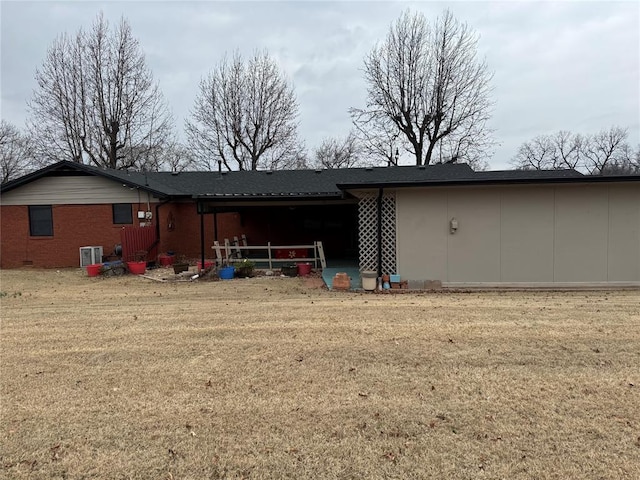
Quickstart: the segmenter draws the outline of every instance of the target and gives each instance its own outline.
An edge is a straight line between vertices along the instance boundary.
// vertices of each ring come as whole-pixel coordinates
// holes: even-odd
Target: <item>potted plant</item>
[[[179,273],[187,271],[189,268],[189,264],[187,263],[174,263],[173,265],[173,269],[175,274],[179,274]]]
[[[289,277],[296,277],[298,273],[298,269],[296,264],[292,264],[290,265],[283,265],[281,269],[282,275]]]
[[[173,265],[173,269],[175,274],[179,274],[179,273],[187,271],[189,268],[189,263],[188,263],[183,255],[182,254],[178,260],[178,261],[174,262]]]
[[[255,262],[246,258],[234,264],[235,270],[235,276],[241,278],[246,278],[254,276]]]

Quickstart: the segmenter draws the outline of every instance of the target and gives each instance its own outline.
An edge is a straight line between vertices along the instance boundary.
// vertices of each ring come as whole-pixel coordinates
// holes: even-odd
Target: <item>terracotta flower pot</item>
[[[312,263],[298,263],[297,265],[298,275],[301,276],[306,276],[310,274],[312,265],[310,264]]]
[[[204,270],[213,268],[215,266],[215,262],[212,260],[205,260],[204,266]],[[198,261],[197,264],[197,269],[198,271],[203,270],[202,263],[202,261]]]
[[[144,261],[136,261],[132,262],[127,262],[127,266],[130,272],[130,273],[138,275],[144,274],[146,271],[146,262]]]
[[[91,277],[95,277],[100,275],[102,267],[102,264],[92,264],[86,266],[86,271],[88,276]]]
[[[174,264],[174,259],[175,259],[174,255],[162,255],[162,254],[157,257],[161,266],[170,266]]]

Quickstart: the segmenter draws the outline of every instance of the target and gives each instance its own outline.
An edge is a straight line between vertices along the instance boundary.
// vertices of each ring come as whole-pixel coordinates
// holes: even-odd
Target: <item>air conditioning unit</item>
[[[80,247],[79,251],[80,255],[80,266],[85,267],[92,264],[102,263],[103,250],[103,246],[87,246],[83,247]]]

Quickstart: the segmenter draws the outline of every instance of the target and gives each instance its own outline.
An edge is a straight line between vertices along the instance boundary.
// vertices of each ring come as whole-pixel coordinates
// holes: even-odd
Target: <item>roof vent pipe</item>
[[[222,161],[220,160],[218,160],[218,173],[221,173],[222,171],[221,164],[222,166]]]

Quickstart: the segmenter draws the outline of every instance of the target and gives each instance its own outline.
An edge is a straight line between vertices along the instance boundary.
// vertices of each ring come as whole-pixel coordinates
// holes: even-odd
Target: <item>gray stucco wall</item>
[[[396,193],[397,217],[397,251],[398,271],[405,280],[439,280],[446,284],[598,284],[617,282],[640,285],[640,184],[622,183],[542,186],[474,187],[415,189],[399,189]],[[459,226],[455,233],[450,233],[450,222],[455,217]]]

